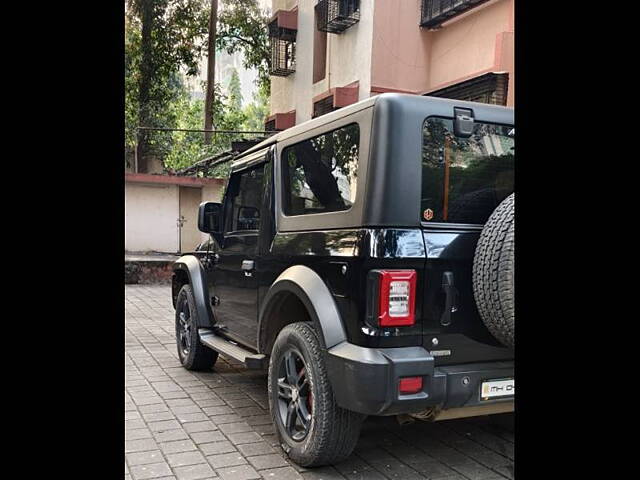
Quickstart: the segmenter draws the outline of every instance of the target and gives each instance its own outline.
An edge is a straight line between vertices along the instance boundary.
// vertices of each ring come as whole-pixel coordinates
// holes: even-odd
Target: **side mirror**
[[[222,232],[222,204],[213,202],[204,202],[199,205],[198,220],[198,228],[201,232],[213,234],[220,233]]]

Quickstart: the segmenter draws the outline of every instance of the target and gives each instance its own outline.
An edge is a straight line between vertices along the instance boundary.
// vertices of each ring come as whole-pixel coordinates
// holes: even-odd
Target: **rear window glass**
[[[301,215],[348,210],[355,200],[359,144],[359,128],[356,123],[338,129],[312,138],[285,148],[282,152],[284,208],[285,215]]]
[[[422,174],[421,220],[427,222],[439,222],[473,224],[484,224],[498,204],[514,191],[515,127],[476,122],[473,135],[468,138],[456,137],[453,133],[453,120],[431,117],[425,121],[423,128]]]

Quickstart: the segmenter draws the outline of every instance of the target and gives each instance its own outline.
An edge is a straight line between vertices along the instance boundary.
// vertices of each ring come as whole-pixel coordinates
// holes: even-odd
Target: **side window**
[[[284,149],[282,155],[283,175],[284,215],[300,215],[348,210],[355,200],[359,144],[359,128],[357,123],[349,125],[290,146]]]
[[[227,202],[225,206],[226,211],[225,228],[225,232],[248,231],[260,230],[260,212],[263,189],[264,165],[260,166],[233,174],[229,182]]]

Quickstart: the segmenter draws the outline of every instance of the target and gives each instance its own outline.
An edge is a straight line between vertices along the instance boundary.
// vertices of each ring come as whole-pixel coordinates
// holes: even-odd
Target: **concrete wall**
[[[175,185],[152,185],[132,183],[125,183],[125,250],[134,252],[151,251],[174,253],[178,251],[178,244],[177,221],[179,214],[179,187]]]

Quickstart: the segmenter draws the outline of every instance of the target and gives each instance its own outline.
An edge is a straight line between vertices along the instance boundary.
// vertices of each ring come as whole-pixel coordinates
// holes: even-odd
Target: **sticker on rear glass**
[[[434,214],[433,210],[431,209],[427,209],[423,211],[423,216],[425,220],[429,221],[433,218]]]

